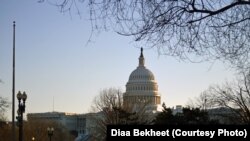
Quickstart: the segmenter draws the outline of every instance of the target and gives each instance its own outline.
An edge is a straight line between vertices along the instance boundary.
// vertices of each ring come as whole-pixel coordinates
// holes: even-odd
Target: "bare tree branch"
[[[242,73],[239,79],[233,83],[226,83],[222,86],[211,86],[207,91],[206,89],[205,93],[208,94],[208,102],[209,100],[211,104],[212,102],[213,107],[225,107],[231,109],[231,111],[235,113],[238,117],[240,117],[242,123],[250,124],[250,105],[249,84],[249,77],[244,73]]]
[[[250,69],[250,63],[249,59],[250,51],[250,0],[219,0],[215,1],[207,0],[152,0],[148,1],[140,0],[130,0],[132,1],[123,0],[58,0],[55,6],[60,6],[61,11],[74,10],[78,13],[81,8],[89,7],[89,14],[93,32],[99,32],[103,30],[111,29],[123,36],[132,36],[136,42],[139,42],[145,46],[150,48],[154,47],[157,48],[160,54],[168,55],[196,62],[211,60],[221,60],[236,68],[241,68]],[[50,0],[45,0],[50,3]]]
[[[124,124],[145,124],[152,120],[148,117],[148,114],[146,117],[146,107],[145,109],[147,103],[138,104],[136,108],[138,109],[138,113],[133,111],[134,105],[126,105],[126,107],[123,103],[123,94],[121,90],[120,89],[112,88],[107,88],[109,89],[105,89],[101,90],[99,95],[95,97],[92,107],[91,111],[95,113],[99,116],[94,116],[92,119],[95,126],[93,130],[92,129],[91,134],[96,135],[98,134],[98,140],[105,140],[106,133],[106,129],[107,125]]]
[[[6,120],[5,114],[10,105],[10,104],[7,98],[4,98],[0,96],[0,121]]]

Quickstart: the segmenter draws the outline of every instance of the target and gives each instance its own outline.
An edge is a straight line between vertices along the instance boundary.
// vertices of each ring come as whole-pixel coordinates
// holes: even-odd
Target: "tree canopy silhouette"
[[[207,0],[129,0],[131,1],[124,0],[61,0],[54,4],[61,8],[62,12],[75,10],[81,15],[80,9],[89,8],[89,17],[91,21],[93,30],[102,30],[111,29],[124,36],[133,36],[135,41],[140,41],[146,45],[144,46],[158,48],[159,53],[193,61],[216,60],[220,60],[228,62],[235,67],[249,67],[250,39],[250,0],[217,0],[215,1]],[[42,3],[44,0],[40,0]]]

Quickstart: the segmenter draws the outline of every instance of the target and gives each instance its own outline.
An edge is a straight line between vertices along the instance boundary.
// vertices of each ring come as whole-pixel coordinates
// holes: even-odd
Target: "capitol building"
[[[150,70],[146,68],[145,63],[145,61],[143,53],[143,48],[141,48],[141,52],[139,58],[139,63],[137,68],[130,74],[129,79],[126,85],[126,91],[123,96],[124,104],[125,108],[126,107],[132,106],[134,111],[138,111],[141,106],[145,105],[147,113],[160,111],[161,107],[161,97],[158,91],[158,85],[155,79],[154,75]]]
[[[158,85],[155,78],[154,74],[145,66],[145,59],[143,54],[143,50],[141,47],[141,52],[139,58],[139,63],[137,67],[130,75],[127,83],[126,84],[126,90],[123,96],[123,104],[124,108],[129,107],[131,108],[133,112],[138,112],[142,110],[151,115],[156,115],[150,113],[156,113],[161,111],[161,97],[158,91]],[[102,117],[102,112],[94,113],[79,114],[73,113],[58,112],[52,111],[54,112],[36,113],[28,113],[27,116],[28,121],[33,120],[48,120],[55,121],[63,125],[71,132],[73,131],[78,133],[78,136],[76,140],[80,140],[81,141],[90,138],[90,131],[94,129],[96,123],[93,121],[93,117]]]
[[[158,90],[158,85],[154,75],[145,65],[145,59],[143,53],[143,48],[141,48],[138,65],[135,70],[133,70],[129,76],[128,81],[125,86],[126,86],[126,90],[123,94],[123,108],[131,108],[132,112],[139,113],[143,113],[143,117],[151,120],[160,112],[162,111],[161,100],[161,96]],[[66,127],[67,130],[71,133],[77,133],[77,137],[76,137],[75,141],[81,141],[92,140],[93,136],[98,136],[96,131],[98,123],[96,119],[104,119],[105,114],[105,110],[94,113],[79,114],[73,113],[58,112],[52,111],[54,112],[38,113],[28,113],[27,116],[28,121],[35,120],[49,120],[57,122]],[[230,119],[225,118],[225,115],[230,115],[231,113],[233,118],[233,114],[228,110],[230,109],[221,108],[209,109],[208,113],[211,119],[219,120],[221,124],[222,123],[228,123]],[[177,105],[176,108],[172,108],[173,115],[184,112],[181,105]],[[138,119],[143,121],[143,118]],[[100,123],[105,122],[104,120]],[[111,114],[112,119],[113,118]]]

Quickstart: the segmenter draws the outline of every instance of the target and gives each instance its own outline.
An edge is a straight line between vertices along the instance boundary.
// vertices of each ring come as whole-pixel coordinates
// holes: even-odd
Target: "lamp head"
[[[23,101],[26,101],[27,97],[27,95],[25,91],[24,90],[22,97]]]
[[[52,127],[48,127],[47,130],[49,132],[53,132],[54,130],[54,128]]]
[[[20,91],[18,91],[17,95],[17,99],[20,100],[22,99],[22,95]]]

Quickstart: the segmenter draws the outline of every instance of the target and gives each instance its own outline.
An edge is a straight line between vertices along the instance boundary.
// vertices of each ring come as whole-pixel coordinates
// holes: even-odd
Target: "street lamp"
[[[25,111],[25,102],[27,98],[27,96],[25,92],[21,93],[20,90],[17,94],[18,104],[18,108],[17,112],[18,116],[16,117],[18,121],[19,131],[19,141],[23,141],[23,114]]]
[[[54,128],[52,127],[48,127],[47,130],[50,141],[51,141],[51,137],[53,136]]]

